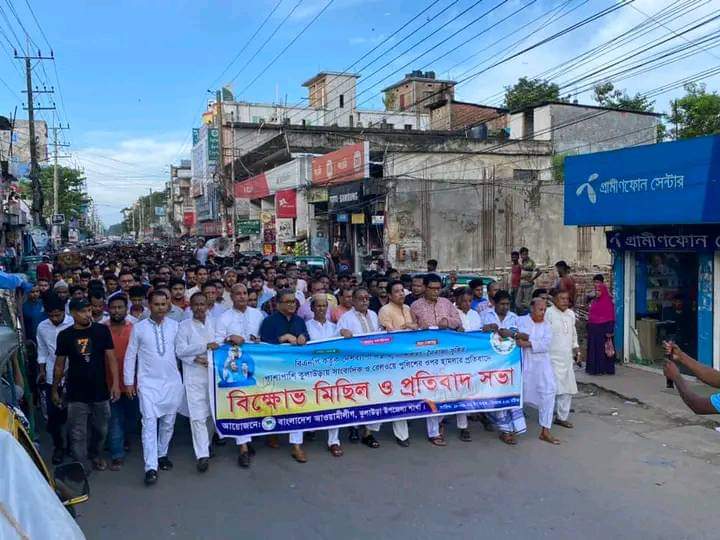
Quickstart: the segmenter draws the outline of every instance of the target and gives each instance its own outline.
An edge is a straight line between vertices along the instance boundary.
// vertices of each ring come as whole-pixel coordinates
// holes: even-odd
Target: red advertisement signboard
[[[270,195],[268,184],[264,172],[234,185],[234,193],[236,198],[245,199],[254,199],[266,197]]]
[[[295,190],[282,190],[277,192],[275,196],[276,216],[278,218],[293,218],[297,217],[297,199]]]
[[[312,185],[328,185],[344,183],[369,177],[369,142],[364,142],[346,146],[336,151],[314,158],[312,162]]]
[[[192,227],[195,223],[195,213],[192,211],[187,211],[183,213],[183,225],[187,226],[188,227]]]

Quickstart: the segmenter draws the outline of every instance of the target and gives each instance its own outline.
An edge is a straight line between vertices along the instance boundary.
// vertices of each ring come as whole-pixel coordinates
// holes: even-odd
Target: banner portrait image
[[[423,330],[366,335],[315,342],[301,346],[247,343],[240,346],[223,345],[212,354],[210,398],[217,430],[223,436],[264,434],[328,428],[463,412],[480,412],[519,407],[522,403],[521,353],[512,339],[504,339],[495,333],[465,333],[446,330]]]

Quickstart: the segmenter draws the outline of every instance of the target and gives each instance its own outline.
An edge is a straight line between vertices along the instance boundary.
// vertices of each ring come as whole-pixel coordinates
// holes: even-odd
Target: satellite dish
[[[232,239],[223,237],[219,237],[211,239],[206,243],[207,247],[213,251],[217,257],[225,258],[233,256],[234,252],[234,245]]]

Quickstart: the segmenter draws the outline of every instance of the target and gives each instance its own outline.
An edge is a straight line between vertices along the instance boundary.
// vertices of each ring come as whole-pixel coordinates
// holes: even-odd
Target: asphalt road
[[[683,448],[683,428],[656,413],[605,395],[584,395],[575,401],[575,430],[553,429],[564,443],[556,448],[538,440],[536,415],[528,415],[529,431],[515,448],[504,445],[478,423],[471,423],[474,442],[462,443],[451,421],[447,448],[435,448],[424,440],[424,421],[411,423],[412,444],[407,450],[394,444],[390,425],[382,427],[380,450],[343,442],[345,457],[333,458],[325,449],[324,433],[305,446],[310,462],[300,465],[291,459],[286,444],[276,451],[257,443],[258,453],[249,471],[237,467],[235,446],[221,447],[206,474],[196,473],[187,423],[179,421],[170,454],[175,470],[160,473],[158,485],[148,488],[142,484],[142,462],[137,443],[122,471],[94,473],[91,478],[91,500],[78,508],[78,521],[89,539],[211,539],[220,538],[345,539],[392,538],[397,539],[480,538],[539,539],[719,539],[720,521],[717,510],[720,480],[714,437],[720,434],[694,426],[708,442],[701,448]]]

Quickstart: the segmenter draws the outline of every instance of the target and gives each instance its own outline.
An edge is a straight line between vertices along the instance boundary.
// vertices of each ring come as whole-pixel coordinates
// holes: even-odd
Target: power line
[[[230,62],[226,66],[223,70],[209,86],[211,88],[215,85],[230,68],[240,57],[247,48],[251,42],[258,34],[283,2],[283,0],[278,0],[278,1],[255,31],[248,39],[240,50]]]
[[[299,0],[290,11],[279,23],[272,32],[266,39],[229,82],[231,83],[234,82],[245,69],[257,56],[264,48],[267,44],[275,35],[284,24],[293,14],[301,4],[303,0]]]
[[[239,94],[243,93],[279,59],[308,29],[313,23],[317,21],[322,14],[327,10],[334,1],[335,0],[329,0],[324,6],[305,26],[265,67]]]

